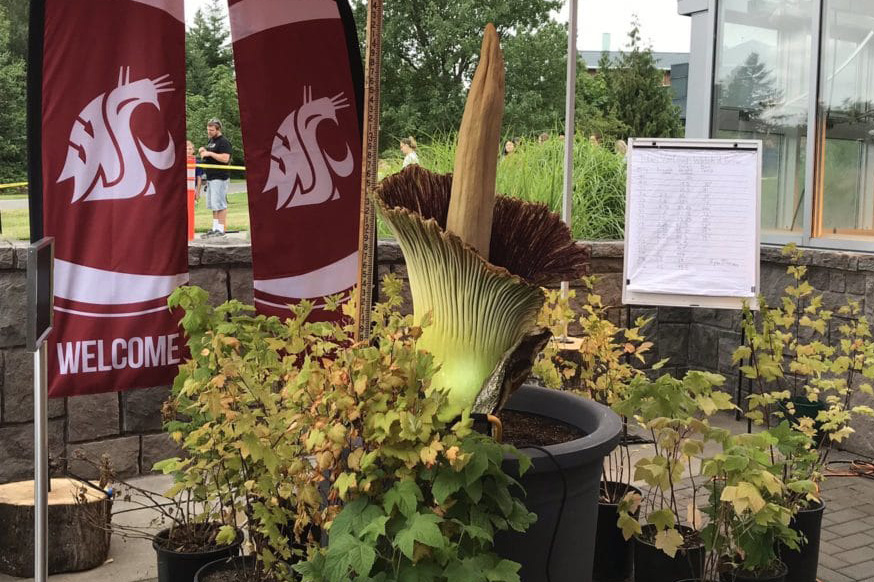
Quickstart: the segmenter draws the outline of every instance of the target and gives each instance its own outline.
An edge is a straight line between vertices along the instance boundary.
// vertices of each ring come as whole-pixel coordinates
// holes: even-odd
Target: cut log
[[[103,564],[107,558],[110,541],[111,500],[92,487],[83,487],[81,482],[65,478],[51,479],[51,491],[48,498],[48,574],[86,570]],[[34,577],[34,481],[22,481],[0,485],[0,573],[21,577]]]

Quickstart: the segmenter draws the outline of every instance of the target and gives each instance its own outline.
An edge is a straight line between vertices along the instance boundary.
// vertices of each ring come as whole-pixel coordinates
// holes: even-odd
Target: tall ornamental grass
[[[624,158],[605,148],[592,143],[584,136],[576,135],[574,151],[574,175],[572,229],[575,238],[590,240],[617,240],[623,238],[626,175]],[[497,189],[499,193],[545,204],[554,212],[561,213],[563,182],[564,141],[552,138],[541,144],[531,141],[523,141],[514,152],[501,158],[498,168]],[[422,166],[435,172],[451,172],[454,164],[455,150],[455,135],[433,140],[430,144],[421,144],[417,151]],[[402,159],[393,157],[385,160],[381,167],[381,174],[388,175],[401,169]],[[390,236],[388,229],[380,224],[380,237]]]

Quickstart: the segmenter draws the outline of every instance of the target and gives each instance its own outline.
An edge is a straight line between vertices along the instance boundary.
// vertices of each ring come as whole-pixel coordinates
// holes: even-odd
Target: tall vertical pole
[[[574,121],[575,111],[575,97],[577,65],[577,0],[570,0],[569,12],[566,98],[565,132],[564,149],[564,183],[562,213],[562,218],[572,231],[573,162],[575,131]],[[569,290],[569,282],[565,281],[561,283],[562,297],[567,300]],[[564,336],[567,337],[567,322],[565,322]]]
[[[381,48],[383,0],[368,0],[368,7],[365,64],[364,108],[361,199],[359,246],[358,308],[357,313],[356,340],[366,340],[370,334],[371,311],[373,299],[373,277],[377,242],[375,208],[369,197],[377,184],[378,174],[381,58]]]
[[[46,582],[48,575],[48,522],[47,518],[49,481],[47,424],[47,355],[46,342],[42,340],[34,354],[34,478],[34,542],[34,582]]]

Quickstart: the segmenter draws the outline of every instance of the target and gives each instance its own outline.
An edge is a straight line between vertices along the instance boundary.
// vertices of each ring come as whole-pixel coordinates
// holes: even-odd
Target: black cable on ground
[[[551,452],[545,448],[537,445],[525,445],[518,447],[521,449],[529,448],[538,450],[546,454],[557,468],[562,480],[562,496],[560,505],[547,556],[546,575],[546,582],[551,582],[550,568],[553,551],[555,543],[558,533],[567,496],[567,481],[565,473],[562,467]]]

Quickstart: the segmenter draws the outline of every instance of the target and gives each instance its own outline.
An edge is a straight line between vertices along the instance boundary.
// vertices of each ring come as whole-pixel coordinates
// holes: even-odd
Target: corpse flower
[[[568,227],[548,207],[494,194],[504,93],[504,66],[496,29],[490,24],[486,27],[479,63],[471,85],[458,137],[454,174],[439,175],[413,165],[383,180],[376,192],[376,206],[398,240],[406,261],[416,323],[427,322],[417,346],[432,353],[441,366],[431,383],[433,388],[448,393],[447,417],[466,412],[492,413],[499,409],[528,376],[534,358],[551,336],[548,330],[537,326],[536,317],[545,300],[541,286],[578,278],[588,269],[588,250],[575,244]]]

